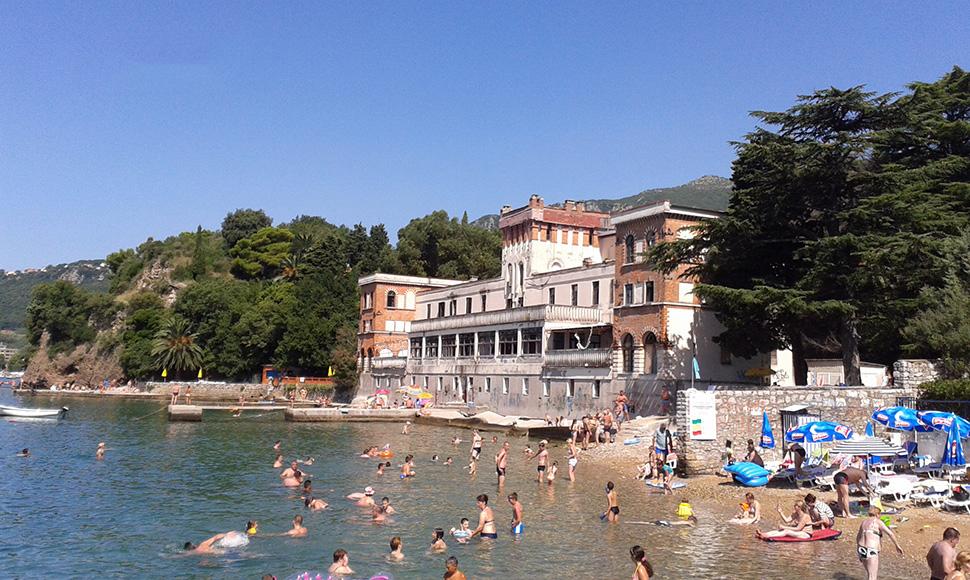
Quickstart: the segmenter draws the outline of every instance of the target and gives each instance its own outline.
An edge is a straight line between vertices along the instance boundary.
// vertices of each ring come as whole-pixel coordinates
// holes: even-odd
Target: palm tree
[[[203,355],[203,351],[197,340],[197,334],[189,332],[189,322],[180,317],[171,317],[165,321],[153,339],[151,354],[155,359],[158,368],[169,369],[175,372],[190,370],[200,367]]]
[[[281,272],[277,279],[293,280],[299,277],[301,273],[300,271],[302,264],[301,256],[295,253],[287,256],[280,261]]]

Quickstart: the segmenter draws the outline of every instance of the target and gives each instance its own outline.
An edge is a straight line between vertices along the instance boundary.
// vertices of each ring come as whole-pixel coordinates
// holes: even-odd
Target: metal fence
[[[933,410],[938,411],[951,412],[963,417],[970,417],[970,400],[931,400],[909,397],[896,397],[896,405],[912,408],[919,410]]]

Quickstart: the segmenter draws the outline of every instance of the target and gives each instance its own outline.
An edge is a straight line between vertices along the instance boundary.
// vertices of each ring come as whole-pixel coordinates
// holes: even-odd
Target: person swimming
[[[381,462],[378,464],[377,473],[378,476],[383,476],[384,474],[384,470],[392,465],[391,464],[388,460],[388,462]]]
[[[282,454],[277,454],[273,464],[273,468],[278,468],[282,467],[284,459]]]
[[[387,515],[392,515],[396,513],[395,507],[391,506],[389,498],[385,496],[381,500],[381,506]]]
[[[220,550],[243,547],[249,544],[249,539],[246,534],[236,531],[229,531],[229,532],[218,534],[196,545],[190,542],[186,542],[183,547],[185,553],[202,554],[215,553]],[[247,530],[249,525],[251,522],[247,522]]]
[[[282,534],[289,537],[305,537],[307,534],[307,529],[303,525],[303,515],[295,515],[292,521],[292,528],[288,531]]]
[[[453,459],[449,455],[443,464],[444,465],[449,466],[453,464]]]
[[[443,552],[447,550],[447,546],[443,539],[444,533],[443,528],[435,528],[432,535],[433,539],[432,543],[429,548],[431,552]]]
[[[388,555],[388,559],[394,561],[400,561],[404,559],[403,548],[403,543],[400,536],[393,536],[389,542],[391,551]]]
[[[685,526],[692,527],[696,527],[698,520],[695,515],[689,515],[686,520],[657,520],[652,523],[653,525],[667,527]]]
[[[100,460],[104,459],[105,455],[106,448],[104,442],[99,442],[96,451],[96,459]]]
[[[466,543],[472,532],[470,529],[469,519],[465,518],[461,518],[459,528],[451,528],[450,533],[460,543]]]
[[[27,458],[25,457],[30,457],[30,452],[28,448],[24,448],[22,451],[16,454],[16,457],[22,457]]]
[[[309,496],[305,498],[304,506],[309,509],[313,511],[317,511],[325,509],[328,505],[324,500],[310,496]]]
[[[354,574],[354,572],[349,566],[349,555],[346,550],[338,549],[333,552],[333,564],[328,568],[328,573],[332,575],[345,576]]]
[[[348,495],[347,498],[356,501],[355,505],[362,507],[373,507],[375,504],[373,497],[375,490],[369,486],[364,489],[363,495],[357,493]]]
[[[246,535],[252,536],[256,535],[258,531],[258,521],[248,521],[246,527]]]

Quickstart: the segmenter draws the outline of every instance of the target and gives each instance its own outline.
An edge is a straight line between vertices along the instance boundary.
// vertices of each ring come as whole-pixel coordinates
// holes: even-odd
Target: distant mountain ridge
[[[63,280],[79,285],[91,291],[106,292],[111,284],[108,278],[109,270],[107,264],[102,260],[81,260],[65,264],[51,265],[38,269],[27,269],[9,272],[0,270],[0,329],[18,329],[24,327],[26,312],[33,288],[39,284]]]
[[[727,209],[731,190],[733,185],[730,179],[718,176],[708,175],[695,179],[684,184],[672,187],[648,189],[633,195],[616,199],[597,199],[581,200],[589,210],[604,212],[608,213],[665,199],[677,204],[702,209],[722,211]],[[470,222],[474,225],[488,229],[498,229],[499,214],[488,214]]]

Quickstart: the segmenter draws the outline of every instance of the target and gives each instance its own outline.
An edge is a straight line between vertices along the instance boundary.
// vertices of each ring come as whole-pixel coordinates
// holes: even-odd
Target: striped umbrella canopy
[[[952,413],[937,411],[920,411],[919,416],[921,420],[935,430],[949,432],[954,424],[957,426],[958,435],[961,439],[970,437],[970,424],[967,420]]]
[[[925,432],[931,430],[931,427],[924,422],[920,417],[920,413],[913,408],[894,406],[875,410],[870,418],[889,428],[902,431],[916,431]]]
[[[845,440],[851,438],[854,433],[851,427],[833,422],[821,421],[814,421],[790,429],[785,434],[785,441],[803,443],[819,443]]]
[[[873,437],[863,437],[865,438],[850,439],[837,442],[830,450],[830,454],[861,456],[888,457],[906,453],[905,449],[888,443],[881,439]]]

